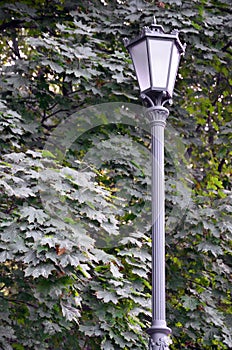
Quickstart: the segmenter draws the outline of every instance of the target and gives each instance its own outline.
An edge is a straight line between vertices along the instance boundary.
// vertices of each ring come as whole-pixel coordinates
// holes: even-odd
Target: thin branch
[[[18,42],[15,35],[14,37],[13,35],[12,42],[13,45],[12,49],[16,57],[20,58],[19,59],[21,58],[20,53],[18,46]]]
[[[8,301],[13,302],[17,304],[25,304],[34,308],[38,309],[39,307],[39,306],[32,304],[29,302],[22,300],[18,300],[10,298],[7,298]],[[5,299],[4,297],[0,295],[0,298]]]
[[[63,112],[67,112],[70,110],[68,109],[60,109],[58,110],[53,112],[48,115],[44,114],[42,119],[42,123],[43,123],[50,118],[58,113]]]

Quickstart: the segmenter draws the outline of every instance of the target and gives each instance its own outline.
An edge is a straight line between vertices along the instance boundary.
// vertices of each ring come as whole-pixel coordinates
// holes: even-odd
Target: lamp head
[[[147,98],[152,101],[155,105],[164,103],[166,101],[172,98],[177,73],[181,56],[185,51],[185,45],[182,45],[179,39],[177,30],[173,30],[170,34],[165,33],[163,28],[161,25],[157,25],[154,17],[154,23],[149,27],[144,27],[139,36],[132,40],[124,39],[124,43],[131,56],[138,81],[142,98]]]

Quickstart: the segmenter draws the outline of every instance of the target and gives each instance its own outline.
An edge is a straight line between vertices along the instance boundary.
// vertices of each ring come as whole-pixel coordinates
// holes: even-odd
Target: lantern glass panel
[[[167,86],[167,82],[169,73],[169,69],[171,54],[172,45],[172,41],[168,40],[161,40],[149,38],[149,46],[150,64],[152,79],[152,86],[158,90],[166,90]]]
[[[178,49],[174,43],[173,48],[171,62],[170,73],[168,87],[168,92],[170,96],[172,96],[174,88],[177,72],[179,64],[180,58],[180,54]]]
[[[150,88],[150,77],[148,61],[147,45],[146,40],[137,43],[129,48],[132,59],[135,69],[141,92],[142,91],[143,91],[149,88]]]

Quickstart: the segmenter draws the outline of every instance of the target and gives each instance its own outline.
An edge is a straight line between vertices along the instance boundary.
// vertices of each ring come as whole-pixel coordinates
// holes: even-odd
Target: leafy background
[[[231,297],[231,129],[231,5],[229,0],[159,1],[73,1],[34,1],[0,1],[0,46],[1,68],[0,91],[1,205],[0,250],[1,273],[0,288],[0,347],[5,350],[56,349],[147,349],[146,331],[151,321],[150,299],[151,289],[151,242],[149,226],[145,233],[134,230],[115,247],[97,247],[94,237],[115,234],[124,225],[135,219],[149,197],[143,198],[146,168],[139,156],[133,161],[133,148],[125,148],[132,156],[125,156],[125,150],[119,142],[111,143],[120,156],[120,163],[102,158],[101,168],[85,163],[84,158],[97,140],[103,140],[107,150],[107,142],[119,136],[149,148],[150,142],[149,133],[122,124],[101,126],[84,134],[64,159],[44,149],[46,140],[60,122],[68,120],[72,114],[84,108],[106,102],[138,103],[138,89],[130,59],[122,43],[123,38],[137,35],[140,27],[151,24],[154,13],[167,32],[175,27],[180,30],[181,40],[187,43],[187,52],[181,63],[175,91],[174,101],[168,122],[177,130],[185,147],[185,159],[180,160],[186,165],[185,180],[192,183],[192,200],[183,217],[183,196],[176,183],[172,157],[166,153],[166,184],[167,241],[166,246],[167,276],[167,321],[173,332],[171,349],[228,349],[232,348],[231,329],[232,320]],[[41,200],[41,193],[51,195],[49,205],[56,212],[68,209],[67,215],[53,216]],[[130,198],[130,204],[120,199],[120,185],[124,181],[132,183],[124,198]]]

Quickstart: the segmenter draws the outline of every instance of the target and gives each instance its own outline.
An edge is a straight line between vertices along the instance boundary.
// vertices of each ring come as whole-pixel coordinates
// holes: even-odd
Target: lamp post
[[[141,94],[141,98],[145,101],[147,108],[146,113],[149,118],[151,126],[152,150],[152,322],[151,326],[147,331],[150,337],[149,344],[149,350],[167,350],[169,347],[169,336],[172,330],[167,327],[166,321],[165,302],[165,209],[164,166],[164,130],[169,112],[163,105],[172,98],[177,73],[180,59],[185,50],[178,37],[178,31],[174,30],[169,34],[165,33],[162,26],[156,24],[155,18],[154,23],[149,27],[144,27],[140,35],[136,38],[131,40],[125,39],[124,42],[131,56],[139,85]]]

